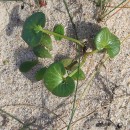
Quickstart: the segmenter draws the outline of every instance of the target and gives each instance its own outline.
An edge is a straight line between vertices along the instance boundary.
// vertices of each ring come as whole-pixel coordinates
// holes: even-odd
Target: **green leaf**
[[[78,80],[84,80],[85,79],[85,75],[83,71],[80,69],[78,69],[80,70],[76,72],[72,77],[74,80],[77,80],[78,77]]]
[[[74,80],[70,77],[67,77],[63,82],[53,89],[52,93],[57,96],[62,97],[66,97],[70,95],[74,92],[75,86]]]
[[[46,20],[45,18],[45,14],[44,14],[41,12],[37,12],[33,14],[29,17],[28,17],[24,23],[22,32],[22,36],[23,40],[30,46],[33,47],[35,47],[40,44],[41,39],[43,35],[44,34],[40,31],[38,31],[39,26],[40,27],[44,27],[45,25]]]
[[[107,48],[107,52],[111,59],[112,58],[114,58],[117,54],[118,56],[118,54],[120,50],[120,44],[119,46],[118,42],[116,42]]]
[[[58,34],[64,35],[64,28],[61,24],[57,24],[54,28],[54,30],[53,31]],[[57,36],[53,36],[55,37],[55,40],[60,40],[58,41],[62,40],[62,38]]]
[[[61,83],[62,83],[63,79],[63,74],[64,76],[66,72],[62,63],[58,62],[51,64],[46,71],[44,77],[44,79],[46,87],[48,87],[48,88],[51,92],[55,87]]]
[[[42,68],[39,70],[37,72],[35,76],[36,80],[39,81],[43,79],[44,75],[45,72],[47,68],[45,67],[43,68]]]
[[[95,39],[95,43],[97,50],[102,51],[100,50],[106,49],[107,52],[111,59],[112,58],[113,58],[119,53],[120,49],[120,42],[119,38],[110,32],[108,28],[102,28],[101,30],[97,35]]]
[[[47,49],[52,50],[52,42],[51,37],[47,34],[44,33],[41,39],[41,45],[44,45]]]
[[[48,50],[43,46],[39,46],[41,45],[38,46],[33,48],[33,51],[36,56],[42,58],[51,58],[52,57]]]
[[[61,62],[58,62],[51,64],[46,71],[44,75],[44,83],[47,89],[55,95],[60,97],[64,97],[68,96],[73,93],[74,89],[75,89],[75,85],[74,80],[70,77],[64,78],[64,76],[66,73],[66,71],[62,63]]]
[[[61,61],[65,68],[66,67],[67,67],[72,63],[73,59],[69,58],[65,58],[67,59],[62,59]]]
[[[21,72],[25,72],[25,73],[31,70],[38,62],[37,60],[33,61],[29,61],[23,62],[20,66],[20,68],[19,68]]]

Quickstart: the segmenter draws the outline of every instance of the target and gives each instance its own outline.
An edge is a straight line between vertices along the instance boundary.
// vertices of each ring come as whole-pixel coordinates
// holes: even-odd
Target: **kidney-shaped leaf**
[[[47,34],[44,33],[41,39],[41,45],[44,45],[47,49],[52,50],[52,42],[51,37]]]
[[[67,77],[65,80],[56,87],[53,89],[52,93],[57,96],[62,97],[66,97],[72,94],[75,88],[75,84],[73,79],[71,77]]]
[[[54,28],[54,30],[53,31],[58,34],[64,35],[64,29],[63,25],[59,24],[57,24]],[[62,38],[57,36],[53,36],[55,37],[55,40],[60,40],[58,41],[62,40]]]
[[[78,69],[80,70],[76,72],[72,77],[74,80],[78,80],[76,79],[80,80],[84,80],[85,79],[85,75],[83,71],[80,69]]]
[[[46,20],[45,18],[45,14],[44,14],[41,12],[37,12],[31,15],[31,16],[27,18],[24,24],[22,32],[22,37],[23,39],[29,46],[34,47],[38,45],[39,43],[40,45],[41,38],[43,34],[41,31],[36,31],[35,29],[39,26],[44,27],[45,25]]]
[[[119,53],[120,49],[120,42],[119,38],[110,32],[108,28],[102,28],[101,30],[97,35],[95,39],[95,43],[97,50],[100,50],[98,51],[105,49],[106,49],[108,54],[110,57],[111,58],[113,58]]]
[[[55,95],[60,97],[64,97],[68,96],[73,93],[73,92],[75,88],[75,84],[73,79],[69,77],[65,78],[64,77],[65,73],[66,75],[66,71],[62,63],[61,62],[57,62],[52,64],[51,64],[46,71],[44,75],[44,83],[47,89]]]
[[[20,68],[19,68],[21,72],[27,72],[31,70],[38,62],[37,60],[33,61],[29,61],[23,62],[20,66]]]
[[[37,72],[35,76],[36,80],[39,81],[43,79],[44,75],[45,72],[47,68],[45,67],[43,68],[42,68],[39,70]]]
[[[51,55],[47,49],[43,46],[39,45],[39,46],[33,48],[33,51],[36,56],[42,58],[51,58]]]

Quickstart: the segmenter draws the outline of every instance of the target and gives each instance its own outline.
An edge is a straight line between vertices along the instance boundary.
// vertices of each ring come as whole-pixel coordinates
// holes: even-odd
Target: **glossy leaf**
[[[74,80],[77,80],[78,77],[78,80],[84,80],[85,79],[85,75],[83,71],[80,69],[78,69],[80,70],[76,72],[72,77]]]
[[[55,26],[53,31],[56,33],[63,35],[64,35],[64,27],[60,24],[59,24]],[[62,40],[62,38],[57,36],[53,36],[55,37],[55,40],[60,40],[58,41]]]
[[[67,59],[62,59],[61,61],[65,68],[66,67],[67,67],[72,63],[73,59],[69,58],[65,58]]]
[[[115,43],[108,47],[107,50],[108,55],[109,53],[110,58],[114,58],[119,52],[120,50],[120,46],[117,41],[116,43],[115,41]]]
[[[47,49],[43,46],[39,46],[41,45],[38,46],[33,48],[33,51],[36,56],[42,58],[51,58],[51,55]]]
[[[75,86],[74,80],[70,77],[67,77],[63,82],[56,87],[54,88],[56,89],[53,89],[52,93],[57,96],[62,97],[66,97],[70,95],[74,92]]]
[[[63,74],[64,76],[66,72],[65,71],[63,64],[59,62],[55,63],[54,63],[49,66],[45,73],[44,77],[44,81],[47,88],[51,91],[53,91],[53,89],[61,83],[62,83],[63,79]]]
[[[29,46],[34,47],[35,47],[40,44],[41,38],[43,35],[44,34],[40,31],[36,31],[40,26],[43,27],[45,26],[46,19],[45,18],[45,14],[44,14],[41,12],[37,12],[33,14],[29,17],[28,17],[24,23],[23,29],[22,32],[22,37],[23,39]]]
[[[47,49],[52,50],[52,42],[51,37],[47,34],[44,33],[41,39],[41,44],[45,46]]]
[[[108,28],[105,28],[101,29],[101,30],[97,35],[95,39],[95,43],[97,50],[100,50],[98,51],[105,49],[106,49],[107,52],[111,59],[112,58],[113,58],[119,53],[120,49],[120,41],[117,36],[116,36],[110,32]]]
[[[27,72],[31,70],[38,62],[39,61],[25,61],[27,62],[23,62],[20,66],[20,68],[19,68],[21,72]]]
[[[43,79],[44,75],[45,72],[47,68],[45,67],[43,68],[42,68],[39,70],[37,72],[35,76],[36,80],[39,81]]]
[[[64,76],[66,73],[66,71],[62,63],[61,62],[58,62],[51,64],[46,71],[44,75],[44,83],[47,89],[55,95],[60,97],[64,97],[68,96],[73,93],[74,89],[75,89],[75,85],[74,80],[70,77],[64,78]]]

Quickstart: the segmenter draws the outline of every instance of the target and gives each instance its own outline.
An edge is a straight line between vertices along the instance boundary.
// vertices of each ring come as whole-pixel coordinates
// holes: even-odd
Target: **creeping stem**
[[[56,33],[42,28],[41,26],[37,26],[36,28],[35,26],[35,31],[38,31],[36,32],[41,31],[44,33],[51,35],[60,37],[73,42],[81,46],[82,47],[84,47],[83,43],[78,40],[77,40],[73,38],[67,37],[67,36]],[[86,59],[88,56],[93,54],[99,51],[97,50],[95,50],[91,52],[86,52],[83,57],[82,61],[80,65],[80,67],[85,63]],[[75,70],[71,73],[68,75],[71,77],[79,70],[77,69]]]
[[[76,39],[63,35],[57,33],[44,29],[40,26],[34,26],[34,30],[38,33],[38,32],[42,32],[46,34],[56,36],[62,38],[63,38],[72,42],[76,43],[78,46],[79,48],[79,46],[84,47],[84,45],[81,41],[77,40],[78,38],[76,33],[76,35],[77,39]],[[86,52],[83,56],[81,63],[80,65],[80,56],[79,58],[79,62],[78,62],[79,64],[77,68],[78,69],[76,69],[67,76],[71,77],[76,73],[78,73],[79,76],[79,69],[85,62],[88,56],[93,54],[97,52],[98,52],[98,50],[94,50],[94,51],[88,53]],[[78,77],[77,79],[77,84],[75,88],[75,91],[73,103],[72,111],[69,123],[67,127],[67,130],[70,130],[70,126],[73,119],[74,114],[76,110],[76,97],[77,93],[78,81]],[[66,2],[64,0],[65,5],[67,9],[67,11],[69,15],[70,19],[71,17],[69,13],[69,10],[68,10]],[[72,18],[71,21],[75,29],[76,31],[76,29],[73,23]],[[64,80],[65,80],[64,76],[63,79]]]
[[[60,37],[75,43],[81,46],[82,47],[84,47],[83,43],[80,41],[73,38],[68,37],[64,35],[59,34],[45,29],[40,28],[40,32],[41,31],[44,33],[55,36]]]

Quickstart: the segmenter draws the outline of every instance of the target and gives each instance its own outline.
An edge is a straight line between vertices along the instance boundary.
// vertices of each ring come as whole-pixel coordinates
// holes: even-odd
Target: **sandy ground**
[[[54,48],[52,52],[53,58],[51,59],[39,59],[41,64],[37,66],[30,72],[23,75],[18,68],[21,63],[29,59],[36,59],[36,58],[32,51],[22,39],[21,36],[22,25],[25,20],[35,9],[25,5],[25,9],[21,9],[21,2],[0,2],[0,72],[0,108],[13,115],[25,123],[29,123],[33,122],[32,130],[62,130],[68,124],[72,106],[73,97],[63,98],[58,98],[47,91],[42,82],[36,82],[34,78],[35,71],[43,66],[47,66],[59,58],[68,56],[73,57],[75,56],[74,46],[75,45],[64,40],[61,42],[56,42],[53,38],[53,44]],[[80,102],[76,111],[73,121],[77,121],[71,128],[71,130],[117,130],[116,126],[121,126],[120,130],[130,130],[130,39],[127,39],[121,46],[120,54],[113,59],[106,62],[100,73],[95,78],[91,84],[91,87],[89,92]],[[69,8],[77,28],[79,39],[90,41],[95,35],[100,28],[106,26],[122,40],[130,33],[130,9],[124,9],[105,22],[97,23],[94,17],[96,13],[96,8],[92,2],[88,0],[68,0]],[[61,0],[48,0],[46,8],[41,8],[44,13],[46,14],[47,20],[46,28],[52,30],[55,24],[62,23],[65,27],[67,35],[74,36],[72,26],[63,3]],[[84,67],[83,67],[86,74],[86,81],[80,82],[78,90],[78,98],[86,87],[91,74],[95,67],[102,57],[102,53],[89,57]],[[0,115],[0,130],[19,130],[22,126],[19,122],[2,113]],[[111,4],[115,5],[122,0],[116,0]]]

